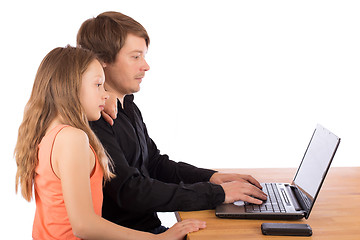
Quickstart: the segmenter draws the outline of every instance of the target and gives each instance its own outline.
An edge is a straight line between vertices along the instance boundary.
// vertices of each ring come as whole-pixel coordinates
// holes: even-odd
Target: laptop
[[[215,213],[217,217],[224,218],[257,219],[290,220],[294,220],[304,218],[308,219],[315,202],[340,142],[340,138],[322,126],[318,124],[312,136],[309,144],[306,150],[300,165],[291,184],[287,183],[261,183],[264,192],[268,195],[267,200],[260,205],[252,204],[242,201],[238,201],[231,204],[222,204],[216,207]]]

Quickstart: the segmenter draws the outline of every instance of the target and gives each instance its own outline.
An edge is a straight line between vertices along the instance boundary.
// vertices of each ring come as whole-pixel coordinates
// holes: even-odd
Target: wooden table
[[[292,239],[296,240],[307,239],[318,239],[329,240],[334,239],[338,240],[353,239],[360,239],[360,167],[336,167],[330,169],[313,209],[308,220],[305,219],[293,221],[259,220],[235,219],[221,219],[216,217],[214,210],[186,212],[177,212],[176,214],[178,221],[191,218],[206,221],[207,225],[206,229],[201,230],[197,232],[188,234],[187,240],[210,240],[214,239],[218,240],[259,239]],[[312,227],[313,231],[312,237],[294,237],[266,236],[261,233],[260,227],[263,222],[306,223]],[[291,181],[297,169],[270,169],[240,169],[234,170],[225,169],[219,171],[226,172],[233,172],[250,174],[261,182],[291,182]]]

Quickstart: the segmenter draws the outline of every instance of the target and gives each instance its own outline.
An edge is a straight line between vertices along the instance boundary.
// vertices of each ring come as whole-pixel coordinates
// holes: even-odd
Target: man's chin
[[[132,93],[136,93],[140,91],[140,86],[137,88],[133,89]]]

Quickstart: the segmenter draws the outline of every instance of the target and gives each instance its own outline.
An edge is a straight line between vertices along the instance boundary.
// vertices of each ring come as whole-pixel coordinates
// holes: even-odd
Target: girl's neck
[[[49,125],[49,126],[46,130],[45,135],[50,131],[56,127],[57,126],[63,124],[63,121],[60,120],[62,119],[58,116],[54,118]]]

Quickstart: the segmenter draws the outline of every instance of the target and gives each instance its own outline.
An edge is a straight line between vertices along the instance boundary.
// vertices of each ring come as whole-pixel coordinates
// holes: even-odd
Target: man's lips
[[[145,74],[143,74],[135,76],[135,80],[136,79],[140,80],[145,77]]]
[[[138,82],[138,84],[142,83],[142,77],[138,77],[134,79]]]

